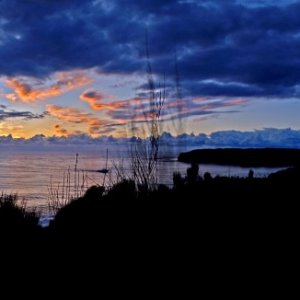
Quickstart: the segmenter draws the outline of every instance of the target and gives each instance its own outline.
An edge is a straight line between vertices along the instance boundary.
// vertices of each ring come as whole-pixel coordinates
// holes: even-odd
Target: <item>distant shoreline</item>
[[[218,149],[201,149],[193,150],[188,152],[180,153],[178,157],[178,162],[191,163],[211,164],[224,165],[228,165],[244,167],[281,167],[300,166],[300,149],[272,148],[220,148]]]

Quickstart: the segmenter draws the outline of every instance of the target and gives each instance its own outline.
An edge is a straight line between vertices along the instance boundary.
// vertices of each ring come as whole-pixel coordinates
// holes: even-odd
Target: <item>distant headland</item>
[[[271,148],[249,148],[245,149],[241,148],[221,148],[219,149],[204,149],[194,150],[189,152],[181,153],[178,158],[179,162],[192,163],[210,164],[227,165],[246,167],[279,167],[300,166],[300,149]]]

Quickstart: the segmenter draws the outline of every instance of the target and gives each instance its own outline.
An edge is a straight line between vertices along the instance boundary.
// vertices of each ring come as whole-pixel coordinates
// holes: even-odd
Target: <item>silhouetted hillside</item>
[[[188,152],[180,154],[178,158],[179,162],[194,163],[211,164],[228,165],[246,167],[284,167],[300,165],[300,149],[269,148],[250,148],[246,149],[236,148],[228,148],[224,149],[203,149],[195,150]]]
[[[0,233],[2,249],[6,250],[5,258],[16,263],[18,269],[25,270],[38,269],[44,260],[55,270],[65,270],[62,277],[73,273],[72,269],[65,266],[94,266],[98,262],[101,267],[95,270],[110,278],[116,275],[123,279],[128,277],[130,272],[135,274],[135,278],[145,281],[144,276],[154,273],[163,283],[166,276],[188,275],[191,265],[197,270],[203,267],[203,262],[207,262],[207,270],[213,270],[212,263],[219,266],[225,262],[230,263],[225,269],[232,268],[232,258],[239,263],[244,260],[251,265],[261,256],[262,249],[266,246],[268,258],[278,243],[288,245],[293,241],[297,242],[297,229],[298,195],[300,175],[300,168],[291,168],[273,174],[266,178],[256,178],[252,171],[247,178],[211,176],[208,172],[199,177],[199,167],[195,163],[187,169],[186,176],[176,172],[173,178],[174,184],[172,188],[162,185],[153,190],[148,190],[129,180],[124,180],[107,190],[100,186],[91,187],[84,196],[73,201],[59,210],[48,228],[43,229],[38,226],[35,215],[30,215],[20,208],[8,197],[2,197],[0,204]],[[22,252],[21,259],[13,253],[14,249]]]

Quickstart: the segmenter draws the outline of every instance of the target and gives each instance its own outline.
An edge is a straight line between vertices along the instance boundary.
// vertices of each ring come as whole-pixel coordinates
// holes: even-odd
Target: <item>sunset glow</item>
[[[78,7],[46,1],[43,5],[33,1],[21,6],[14,15],[9,14],[5,2],[0,4],[2,15],[0,19],[0,135],[27,138],[37,135],[69,137],[80,133],[93,137],[108,135],[123,137],[145,132],[145,123],[154,116],[149,98],[165,96],[161,119],[161,131],[167,131],[174,135],[185,133],[208,133],[220,130],[261,130],[265,128],[287,128],[300,129],[298,113],[300,109],[298,76],[300,66],[297,52],[291,49],[298,49],[300,27],[295,12],[300,10],[299,3],[292,1],[279,1],[275,3],[268,1],[253,2],[241,1],[206,1],[168,1],[164,3],[125,1],[123,5],[117,1],[109,2],[105,0],[93,2],[77,1]],[[148,36],[149,46],[144,43],[145,31]],[[32,15],[28,19],[17,16]],[[145,54],[146,46],[149,53],[148,59]],[[258,20],[255,24],[247,20]]]

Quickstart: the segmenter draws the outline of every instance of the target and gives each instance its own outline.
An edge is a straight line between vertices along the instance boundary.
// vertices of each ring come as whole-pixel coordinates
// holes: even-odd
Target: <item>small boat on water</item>
[[[105,168],[97,170],[96,171],[96,172],[103,173],[105,174],[109,172],[109,170]]]
[[[106,151],[106,164],[105,168],[104,168],[97,170],[96,171],[96,172],[106,174],[110,171],[107,169],[108,163],[108,148]]]

